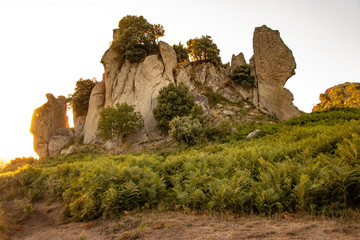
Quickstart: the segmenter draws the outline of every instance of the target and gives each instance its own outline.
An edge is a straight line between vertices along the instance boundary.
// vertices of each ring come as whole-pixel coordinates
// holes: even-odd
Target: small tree
[[[254,87],[255,79],[255,77],[250,75],[250,65],[246,64],[235,68],[232,73],[229,77],[235,82],[243,87],[247,89],[252,88]]]
[[[178,45],[175,44],[172,46],[176,54],[177,58],[177,62],[180,63],[184,63],[188,61],[189,61],[189,56],[187,52],[187,50],[181,42],[180,41]]]
[[[198,140],[203,130],[203,126],[197,118],[193,118],[190,116],[181,116],[183,117],[176,116],[170,123],[170,129],[169,134],[172,138],[178,142],[180,142],[184,143],[188,146],[194,145]]]
[[[153,25],[148,22],[143,16],[138,17],[138,16],[127,15],[127,16],[121,19],[119,23],[119,37],[112,42],[112,47],[120,53],[120,55],[131,62],[138,62],[148,54],[155,51],[157,48],[157,39],[162,36],[164,36],[165,31],[162,25],[158,24]]]
[[[107,140],[111,139],[111,140],[115,141],[119,138],[122,139],[126,135],[130,133],[134,133],[139,131],[143,126],[143,119],[142,115],[138,112],[134,112],[134,107],[125,103],[120,104],[122,105],[116,104],[115,108],[111,107],[107,107],[103,109],[100,113],[100,117],[98,125],[98,136],[102,137]]]
[[[219,58],[220,51],[217,47],[217,46],[213,41],[211,37],[211,36],[206,35],[208,36],[202,36],[200,39],[198,38],[188,40],[187,45],[187,51],[193,61],[213,61],[218,63],[221,62],[220,57]]]
[[[174,117],[179,116],[186,116],[191,114],[191,111],[195,104],[195,100],[194,96],[190,93],[189,89],[184,83],[180,83],[177,87],[172,83],[167,86],[161,89],[159,93],[158,99],[158,104],[153,111],[154,117],[158,124],[158,128],[164,131],[170,130],[169,123]]]
[[[71,105],[73,110],[74,116],[83,116],[87,114],[90,96],[92,90],[96,84],[97,83],[96,78],[91,79],[85,79],[80,78],[76,83],[75,92],[70,96],[69,101]]]

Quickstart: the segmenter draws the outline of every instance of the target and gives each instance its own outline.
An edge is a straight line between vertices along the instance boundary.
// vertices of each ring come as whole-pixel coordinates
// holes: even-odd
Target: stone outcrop
[[[74,120],[73,118],[74,126],[74,134],[75,138],[80,138],[84,136],[84,129],[85,125],[86,115],[78,116],[74,115]]]
[[[127,60],[123,62],[119,61],[118,53],[111,48],[106,51],[101,61],[104,66],[105,72],[103,76],[103,81],[104,87],[100,94],[104,94],[104,104],[99,99],[96,104],[92,104],[93,98],[96,94],[91,93],[88,115],[86,119],[84,141],[86,143],[93,142],[96,137],[97,123],[99,118],[98,113],[104,106],[114,106],[118,103],[126,103],[134,106],[135,110],[141,113],[144,118],[144,129],[136,136],[143,141],[155,139],[161,136],[161,132],[157,129],[155,120],[153,116],[152,111],[157,104],[157,99],[160,89],[166,86],[170,83],[174,83],[173,70],[177,67],[177,63],[175,51],[166,42],[159,42],[159,55],[153,55],[147,56],[141,63],[132,63]],[[113,36],[116,38],[116,31]]]
[[[40,158],[49,156],[49,151],[48,147],[50,138],[56,130],[60,128],[64,128],[68,127],[68,119],[66,113],[66,99],[63,95],[56,98],[51,94],[46,94],[47,99],[47,103],[36,109],[33,114],[31,124],[30,131],[33,135],[34,151],[38,154]]]
[[[105,100],[105,86],[104,82],[100,82],[95,85],[91,92],[89,103],[88,111],[85,122],[84,129],[84,143],[86,143],[95,142],[98,122],[100,118],[100,111],[104,108]]]
[[[276,116],[280,120],[286,120],[291,118],[300,114],[300,112],[293,104],[293,95],[284,86],[288,79],[295,74],[296,63],[291,51],[283,42],[278,31],[275,31],[265,26],[255,28],[253,40],[253,46],[254,54],[250,61],[252,72],[256,80],[256,87],[253,102],[259,107]]]
[[[240,54],[236,56],[233,53],[231,60],[231,71],[232,71],[236,68],[238,67],[246,64],[246,61],[243,53],[241,52]]]
[[[70,143],[70,142],[74,137],[74,135],[70,128],[62,128],[55,130],[55,131],[52,135],[49,141],[48,148],[49,155],[50,157],[58,155],[63,148]]]
[[[160,41],[158,45],[159,50],[157,54],[146,56],[142,61],[135,63],[125,60],[111,46],[104,54],[101,61],[104,67],[103,81],[96,84],[91,93],[87,115],[78,117],[74,120],[75,124],[74,132],[77,139],[84,135],[84,143],[100,143],[104,146],[111,145],[111,149],[117,149],[119,144],[111,142],[105,143],[97,136],[97,128],[101,110],[105,107],[112,107],[117,104],[126,103],[133,106],[144,118],[144,127],[139,133],[127,135],[126,144],[138,143],[150,140],[158,141],[166,137],[158,129],[152,112],[156,105],[160,89],[172,83],[185,83],[193,93],[197,102],[204,110],[204,114],[216,119],[211,121],[216,124],[222,121],[216,116],[223,116],[223,120],[230,118],[245,122],[253,119],[244,115],[240,118],[235,108],[219,109],[210,108],[207,96],[218,97],[217,93],[232,102],[232,106],[238,105],[247,108],[245,112],[251,108],[250,102],[254,104],[258,113],[266,112],[281,120],[286,120],[301,113],[293,104],[293,95],[284,86],[288,79],[295,74],[296,63],[291,51],[283,42],[278,31],[263,26],[255,29],[253,43],[254,54],[250,61],[251,73],[255,79],[254,87],[245,88],[231,80],[229,76],[234,69],[247,63],[243,54],[232,56],[231,65],[214,64],[210,62],[195,62],[178,65],[175,51],[167,43]],[[41,107],[35,110],[32,121],[31,131],[34,135],[34,148],[40,157],[57,155],[61,150],[65,155],[73,152],[74,148],[62,149],[68,144],[72,137],[71,130],[64,130],[67,123],[65,97],[56,98],[48,93],[48,102]],[[115,41],[119,35],[119,30],[115,29],[112,34]],[[243,103],[234,104],[239,101]]]
[[[315,106],[312,111],[324,111],[336,107],[337,107],[360,108],[360,83],[356,82],[351,83],[347,82],[345,83],[336,85],[326,90],[325,93],[320,94],[319,98],[320,102]]]

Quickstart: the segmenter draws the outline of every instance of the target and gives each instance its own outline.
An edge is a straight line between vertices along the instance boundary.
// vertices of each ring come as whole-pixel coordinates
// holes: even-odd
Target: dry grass
[[[256,216],[241,216],[228,213],[223,214],[191,212],[192,213],[174,212],[167,212],[151,211],[139,213],[126,212],[120,216],[109,219],[101,219],[87,223],[73,223],[63,224],[58,214],[60,210],[59,206],[47,206],[44,204],[37,204],[34,211],[29,218],[21,222],[21,230],[18,230],[15,239],[20,240],[25,239],[30,240],[34,239],[38,240],[47,239],[51,235],[53,240],[62,239],[83,239],[97,239],[101,240],[112,239],[146,239],[150,240],[161,239],[172,239],[176,240],[189,239],[360,239],[360,219],[359,214],[335,219],[314,217],[306,215],[288,215],[288,213],[280,214],[271,218]]]

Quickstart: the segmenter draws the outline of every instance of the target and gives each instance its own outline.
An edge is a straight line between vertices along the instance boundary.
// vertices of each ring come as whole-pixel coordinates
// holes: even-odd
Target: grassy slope
[[[192,210],[245,212],[250,213],[271,214],[284,211],[337,216],[359,208],[360,176],[359,158],[360,146],[360,110],[335,110],[331,112],[307,114],[292,120],[276,124],[260,125],[239,125],[237,132],[223,138],[217,143],[210,143],[181,151],[134,155],[114,155],[80,154],[41,160],[15,169],[13,165],[3,169],[0,175],[0,198],[9,200],[26,195],[32,201],[43,199],[49,202],[56,200],[64,202],[63,216],[69,221],[85,221],[94,219],[103,215],[114,215],[128,210],[158,208],[162,210]],[[248,140],[243,136],[257,128],[262,129],[262,134],[256,139]]]

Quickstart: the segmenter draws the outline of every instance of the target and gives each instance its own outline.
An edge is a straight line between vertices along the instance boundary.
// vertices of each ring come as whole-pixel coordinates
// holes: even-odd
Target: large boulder
[[[104,82],[98,82],[92,90],[90,95],[88,111],[85,122],[84,129],[84,143],[86,143],[95,142],[97,135],[96,136],[97,130],[98,122],[100,118],[100,111],[104,108],[105,100],[105,86]]]
[[[74,138],[74,134],[72,132],[70,128],[59,128],[61,129],[57,129],[52,135],[49,141],[48,147],[49,155],[50,157],[58,155],[63,148],[68,145],[73,138]]]
[[[279,31],[273,30],[265,26],[255,28],[253,40],[253,45],[254,55],[250,61],[253,73],[256,79],[256,87],[253,102],[259,107],[276,116],[280,120],[286,120],[291,118],[300,114],[300,112],[293,104],[293,95],[284,86],[288,79],[295,74],[296,63],[291,50],[285,45],[280,36]]]
[[[85,121],[84,142],[88,143],[96,141],[97,124],[99,119],[99,112],[103,107],[114,106],[118,103],[126,103],[134,106],[135,111],[138,111],[144,118],[144,127],[140,133],[136,135],[137,139],[143,141],[157,139],[162,135],[155,125],[157,125],[152,112],[157,104],[157,99],[160,89],[166,86],[170,83],[175,83],[173,75],[173,72],[177,65],[176,55],[171,46],[164,42],[159,42],[159,55],[151,55],[146,57],[142,62],[136,63],[132,63],[127,60],[121,61],[118,52],[110,47],[105,53],[101,61],[104,67],[104,72],[102,84],[101,94],[96,93],[99,88],[93,90],[90,99],[88,114]],[[114,31],[114,39],[117,39],[117,31]],[[93,100],[97,96],[99,100]]]
[[[64,96],[60,96],[56,99],[52,94],[48,93],[46,96],[48,101],[43,105],[35,110],[32,117],[30,131],[33,135],[34,150],[40,158],[49,156],[49,152],[48,147],[50,138],[56,130],[60,128],[64,128],[68,127],[68,119],[66,113],[66,99]]]
[[[162,41],[160,41],[158,45],[162,61],[163,61],[164,67],[165,68],[164,73],[168,79],[169,81],[174,82],[173,71],[177,66],[177,59],[176,54],[173,48],[168,44]]]
[[[84,137],[84,129],[85,125],[86,115],[76,116],[74,114],[74,120],[73,118],[74,126],[74,132],[75,138],[79,138]]]
[[[246,61],[243,53],[241,52],[240,54],[236,56],[233,53],[231,60],[231,71],[232,71],[236,68],[238,67],[246,64]]]
[[[360,83],[356,82],[351,83],[347,82],[346,83],[340,84],[332,87],[326,90],[325,93],[320,94],[319,98],[320,102],[315,106],[312,111],[323,111],[328,110],[335,107],[360,108]]]

